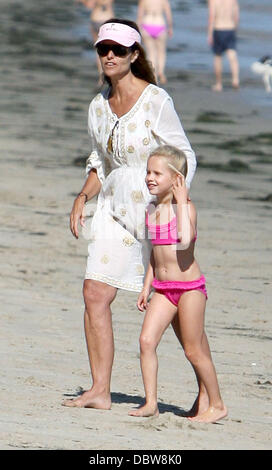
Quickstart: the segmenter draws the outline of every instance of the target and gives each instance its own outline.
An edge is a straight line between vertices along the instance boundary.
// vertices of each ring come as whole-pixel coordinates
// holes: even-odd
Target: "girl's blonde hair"
[[[150,153],[149,158],[153,156],[156,156],[166,158],[169,164],[176,168],[178,172],[182,173],[184,177],[186,177],[188,168],[187,167],[187,160],[186,156],[183,151],[173,146],[169,145],[161,145],[155,149]]]

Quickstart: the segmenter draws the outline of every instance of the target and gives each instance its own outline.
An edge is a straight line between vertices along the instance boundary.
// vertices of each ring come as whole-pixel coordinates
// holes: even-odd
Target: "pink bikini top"
[[[148,212],[146,212],[146,225],[148,229],[149,237],[151,241],[152,245],[170,245],[180,243],[180,239],[177,238],[177,220],[176,215],[169,223],[160,225],[154,224],[150,224],[148,220]],[[196,235],[193,241],[196,241]]]
[[[152,245],[169,245],[178,243],[181,241],[177,237],[177,227],[176,222],[177,220],[175,216],[169,223],[160,225],[154,224],[149,224],[148,217],[148,212],[146,212],[146,223],[151,241]]]

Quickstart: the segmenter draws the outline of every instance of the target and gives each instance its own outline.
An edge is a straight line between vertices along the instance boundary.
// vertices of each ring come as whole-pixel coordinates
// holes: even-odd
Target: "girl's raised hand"
[[[185,179],[186,178],[182,175],[177,175],[173,184],[173,189],[172,187],[173,193],[173,194],[177,202],[180,202],[184,204],[187,204],[188,198],[188,190],[186,186]]]

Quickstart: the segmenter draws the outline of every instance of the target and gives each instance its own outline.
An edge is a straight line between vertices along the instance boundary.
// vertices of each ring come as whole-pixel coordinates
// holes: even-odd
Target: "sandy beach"
[[[53,0],[38,3],[32,0],[16,4],[3,0],[0,35],[2,48],[0,77],[3,91],[0,96],[1,140],[0,175],[0,213],[2,222],[0,235],[1,385],[0,450],[34,449],[55,450],[138,450],[142,449],[197,450],[271,450],[272,433],[271,406],[271,268],[272,150],[271,107],[256,107],[247,97],[263,86],[260,77],[242,75],[241,90],[236,92],[227,86],[220,95],[210,90],[213,79],[212,69],[202,73],[169,70],[166,89],[172,97],[199,163],[191,190],[191,197],[198,209],[198,237],[196,256],[207,279],[208,299],[206,315],[206,327],[223,397],[229,411],[227,418],[214,425],[192,423],[181,415],[193,405],[197,390],[194,374],[170,328],[159,346],[159,379],[158,389],[160,416],[156,418],[134,418],[128,415],[129,410],[144,402],[144,394],[140,369],[138,341],[143,315],[136,309],[136,293],[120,291],[113,305],[113,323],[115,339],[115,358],[112,377],[112,410],[106,411],[61,407],[63,399],[76,396],[90,387],[90,374],[84,335],[82,285],[85,269],[87,242],[82,236],[76,241],[69,231],[69,215],[75,194],[80,190],[85,174],[82,162],[90,153],[87,125],[88,104],[97,92],[96,66],[84,54],[89,42],[70,36],[70,29],[82,20],[72,1],[64,0],[57,5]]]

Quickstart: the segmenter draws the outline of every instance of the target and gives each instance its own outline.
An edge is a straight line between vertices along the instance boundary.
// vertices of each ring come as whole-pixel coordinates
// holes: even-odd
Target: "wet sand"
[[[143,403],[143,388],[140,370],[138,340],[143,316],[136,308],[136,294],[121,290],[112,308],[116,350],[112,379],[112,411],[67,408],[60,406],[63,399],[77,396],[91,385],[83,328],[83,301],[81,291],[87,248],[85,238],[73,239],[69,230],[69,214],[74,196],[79,190],[84,178],[84,169],[73,160],[87,157],[90,153],[86,119],[89,102],[96,92],[96,69],[83,54],[87,43],[69,35],[69,29],[80,20],[71,2],[66,0],[57,5],[51,0],[46,1],[46,9],[32,0],[23,5],[4,2],[0,35],[2,45],[0,74],[3,92],[0,97],[1,129],[0,189],[1,239],[0,321],[1,337],[1,449],[104,449],[196,449],[267,449],[271,448],[271,293],[271,172],[272,136],[267,107],[258,109],[247,103],[246,94],[262,85],[257,77],[243,83],[238,93],[227,88],[222,94],[211,93],[212,73],[168,72],[169,81],[167,86],[200,163],[192,185],[191,196],[199,209],[197,257],[207,279],[208,295],[206,326],[223,398],[229,410],[229,416],[218,424],[208,425],[189,422],[182,414],[192,406],[197,390],[194,376],[171,330],[167,331],[159,348],[159,382],[158,389],[160,416],[156,418],[134,418],[128,415],[129,410]]]

